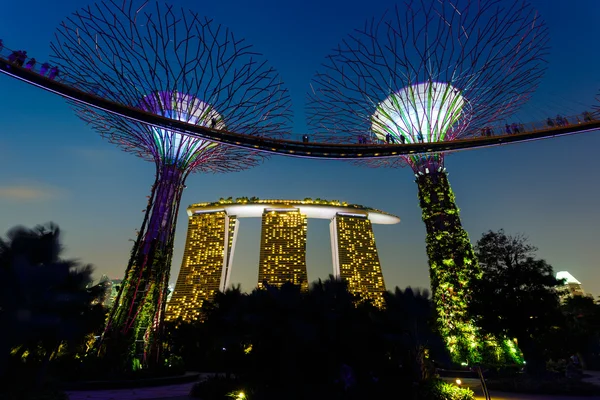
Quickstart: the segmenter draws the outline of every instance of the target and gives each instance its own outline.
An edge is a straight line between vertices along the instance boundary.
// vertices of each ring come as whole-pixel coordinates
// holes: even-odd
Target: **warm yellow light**
[[[246,397],[244,392],[239,392],[237,398],[240,399],[245,399]]]
[[[461,385],[462,383],[461,379],[456,379],[456,383],[457,385]]]

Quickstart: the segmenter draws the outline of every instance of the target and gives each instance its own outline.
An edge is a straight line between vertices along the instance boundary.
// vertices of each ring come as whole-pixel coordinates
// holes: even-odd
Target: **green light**
[[[451,189],[445,171],[440,171],[427,174],[416,174],[419,191],[419,197],[423,220],[427,231],[426,244],[429,261],[432,295],[436,313],[438,331],[444,339],[453,360],[458,363],[473,364],[489,361],[496,363],[522,363],[522,358],[514,342],[509,340],[498,340],[493,337],[484,337],[468,313],[468,306],[472,293],[471,282],[482,275],[467,233],[462,227],[458,209],[455,203],[455,197]]]

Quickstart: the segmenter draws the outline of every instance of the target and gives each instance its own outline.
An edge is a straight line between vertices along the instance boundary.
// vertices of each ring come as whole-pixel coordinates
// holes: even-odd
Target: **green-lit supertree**
[[[316,74],[309,95],[308,116],[316,135],[324,140],[345,143],[379,143],[402,144],[448,141],[480,135],[493,122],[506,118],[528,99],[544,72],[547,32],[545,25],[535,11],[525,1],[489,0],[413,0],[379,20],[373,20],[346,38],[326,60],[323,73]],[[499,358],[517,353],[510,341],[499,342],[492,338],[484,339],[468,314],[468,306],[472,291],[471,284],[481,273],[467,233],[462,227],[454,196],[448,181],[443,152],[401,156],[367,163],[376,167],[402,167],[408,164],[415,173],[423,219],[427,231],[426,245],[430,268],[431,286],[437,314],[438,329],[445,339],[454,360],[458,362],[480,362],[489,350]]]

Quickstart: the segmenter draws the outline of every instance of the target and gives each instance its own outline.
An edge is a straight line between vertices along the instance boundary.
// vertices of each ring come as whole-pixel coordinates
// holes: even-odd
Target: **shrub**
[[[438,379],[431,379],[420,385],[418,398],[422,400],[474,400],[474,392],[467,388],[462,388]]]
[[[186,370],[185,368],[185,364],[182,357],[177,355],[171,354],[165,361],[165,366],[171,373],[175,375],[179,374],[183,375],[184,374]]]

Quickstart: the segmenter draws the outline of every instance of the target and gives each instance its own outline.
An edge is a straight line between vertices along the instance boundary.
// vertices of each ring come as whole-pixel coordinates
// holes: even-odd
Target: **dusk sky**
[[[95,265],[97,276],[122,277],[133,242],[129,241],[140,226],[154,176],[154,165],[126,153],[106,141],[76,117],[64,99],[0,74],[0,235],[15,225],[32,226],[50,221],[57,223],[64,232],[65,255]],[[600,131],[574,136],[456,153],[446,158],[446,165],[464,225],[474,243],[485,231],[503,228],[510,234],[523,233],[538,249],[538,256],[547,260],[556,271],[569,270],[593,295],[600,295],[600,241],[598,231],[600,224],[600,163],[596,160],[600,142]],[[344,162],[297,159],[276,156],[256,168],[242,172],[217,175],[197,174],[189,176],[179,215],[170,281],[175,282],[181,263],[187,225],[186,207],[191,203],[213,201],[223,197],[255,196],[266,199],[302,199],[306,197],[334,199],[376,208],[400,216],[401,224],[374,227],[375,235],[387,287],[429,287],[424,228],[411,169],[368,169]],[[198,12],[230,28],[239,37],[243,37],[277,69],[292,94],[294,116],[293,133],[307,133],[304,110],[310,80],[330,51],[352,30],[362,26],[367,18],[378,17],[397,3],[393,1],[311,0],[292,2],[270,0],[201,2],[189,0],[172,0],[172,4]],[[526,123],[561,114],[575,115],[600,104],[596,98],[600,88],[600,56],[598,52],[600,4],[599,0],[533,0],[533,4],[550,27],[549,67],[535,95],[514,120]],[[85,0],[41,1],[6,1],[0,15],[0,38],[8,48],[25,50],[40,62],[49,58],[54,31],[69,14],[91,3]],[[231,280],[250,291],[257,283],[260,233],[260,219],[242,219]],[[328,220],[309,220],[307,254],[309,281],[327,277],[332,272]]]

